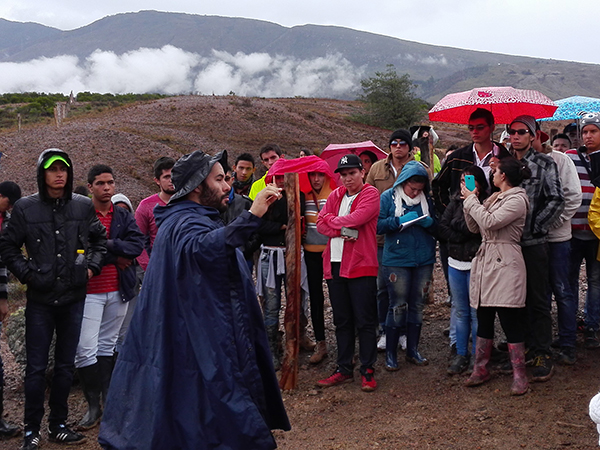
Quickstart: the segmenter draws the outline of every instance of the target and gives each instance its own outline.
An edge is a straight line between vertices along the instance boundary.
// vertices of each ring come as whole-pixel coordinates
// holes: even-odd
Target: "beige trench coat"
[[[482,243],[472,263],[470,278],[470,306],[476,308],[480,306],[521,308],[525,306],[526,290],[526,269],[520,245],[522,233],[529,207],[528,198],[524,188],[515,187],[503,192],[495,193],[481,204],[475,195],[469,196],[464,202],[465,220],[470,231],[482,233]]]

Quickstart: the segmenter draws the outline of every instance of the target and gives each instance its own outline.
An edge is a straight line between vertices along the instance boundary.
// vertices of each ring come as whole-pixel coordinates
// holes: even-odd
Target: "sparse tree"
[[[399,77],[393,64],[388,64],[386,72],[376,72],[374,77],[361,80],[363,94],[358,98],[365,103],[366,113],[361,119],[368,124],[390,129],[406,128],[420,120],[424,114],[426,107],[425,103],[414,95],[415,84],[411,80],[407,73]]]

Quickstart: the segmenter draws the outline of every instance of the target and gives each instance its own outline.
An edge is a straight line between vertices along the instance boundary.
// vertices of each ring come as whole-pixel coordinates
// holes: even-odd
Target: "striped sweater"
[[[571,221],[573,237],[584,240],[591,240],[596,239],[590,228],[587,217],[591,201],[594,194],[595,188],[591,182],[588,170],[589,168],[589,159],[583,151],[573,149],[565,152],[573,161],[576,166],[582,189],[582,201],[581,205],[573,217]],[[583,146],[580,150],[584,149]]]

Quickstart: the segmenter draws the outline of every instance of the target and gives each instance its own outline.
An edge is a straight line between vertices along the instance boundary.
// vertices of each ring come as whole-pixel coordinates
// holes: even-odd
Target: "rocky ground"
[[[373,393],[361,392],[358,371],[354,383],[323,390],[314,388],[315,381],[328,375],[335,369],[335,340],[330,308],[327,309],[327,338],[332,355],[318,366],[308,366],[308,354],[301,354],[298,388],[283,395],[293,429],[289,432],[274,432],[281,449],[359,449],[370,448],[393,449],[405,448],[432,449],[517,449],[595,448],[598,444],[598,434],[587,414],[589,400],[599,390],[600,350],[592,351],[578,347],[578,363],[573,367],[558,366],[555,376],[547,383],[533,384],[530,392],[522,397],[510,397],[510,376],[496,374],[490,382],[478,388],[464,388],[465,376],[447,377],[449,347],[442,330],[448,325],[449,309],[444,302],[447,294],[440,270],[435,268],[434,301],[426,307],[421,349],[431,362],[426,368],[403,364],[400,371],[391,374],[383,370],[383,354],[379,355],[376,374],[380,389]],[[117,176],[118,190],[130,196],[134,203],[153,192],[151,165],[161,155],[177,156],[199,148],[211,151],[227,149],[234,155],[247,151],[255,153],[264,142],[275,141],[290,155],[296,155],[301,147],[320,150],[330,143],[355,142],[370,139],[381,147],[386,147],[389,131],[357,124],[346,118],[360,107],[352,102],[306,99],[247,99],[210,97],[177,97],[105,111],[97,111],[86,117],[68,119],[61,129],[49,124],[0,133],[0,148],[6,155],[0,162],[0,180],[11,179],[20,183],[27,194],[35,191],[35,162],[42,149],[57,146],[69,152],[75,162],[75,178],[81,184],[90,165],[101,162],[114,166]],[[21,369],[8,349],[4,332],[0,345],[6,373],[5,419],[21,423],[23,412],[23,390]],[[468,136],[462,126],[447,125],[438,128],[442,147],[454,143],[465,144]],[[85,402],[79,387],[74,386],[70,399],[70,420],[75,424],[84,414]],[[81,449],[98,449],[95,429],[85,433],[90,440]],[[21,438],[0,443],[2,450],[20,449]],[[23,299],[10,303],[13,312],[23,304]],[[59,449],[58,445],[44,442],[45,449]]]

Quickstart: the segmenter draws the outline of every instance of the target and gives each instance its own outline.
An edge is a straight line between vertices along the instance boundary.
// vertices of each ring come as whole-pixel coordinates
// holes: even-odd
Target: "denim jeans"
[[[404,327],[407,323],[418,324],[422,323],[423,310],[429,291],[433,269],[433,264],[416,267],[397,267],[383,266],[383,273],[385,277],[388,289],[389,299],[389,307],[386,319],[386,326],[391,327]]]
[[[377,251],[377,255],[379,267],[378,271],[377,282],[377,297],[378,319],[380,325],[382,328],[385,324],[388,312],[389,306],[389,297],[386,279],[383,273],[382,256],[383,258],[383,247],[378,246]]]
[[[52,306],[28,301],[25,312],[26,322],[25,336],[27,360],[24,386],[25,390],[25,430],[39,431],[44,412],[44,402],[46,387],[46,380],[45,375],[48,363],[50,347],[54,331],[56,331],[55,362],[49,400],[50,413],[48,421],[50,426],[54,426],[66,423],[68,412],[67,401],[72,383],[74,367],[74,360],[79,339],[84,307],[84,300],[61,306]]]
[[[3,388],[5,383],[4,380],[4,370],[2,358],[0,353],[0,389],[2,389]],[[2,322],[0,322],[0,335],[1,337],[2,327]],[[0,410],[1,408],[2,404],[1,406],[0,404]]]
[[[477,330],[477,316],[476,309],[470,307],[469,294],[470,270],[458,270],[449,266],[448,273],[448,278],[452,294],[452,307],[455,312],[456,342],[457,354],[465,356],[468,354],[468,344],[469,334],[471,334],[473,346],[472,354],[475,354],[475,346]]]
[[[263,311],[265,326],[268,329],[279,329],[279,315],[281,307],[281,297],[282,299],[281,289],[285,279],[285,274],[275,275],[275,288],[270,288],[266,286],[267,282],[267,276],[269,272],[269,258],[267,253],[262,253],[260,263],[260,276],[262,277],[263,295]],[[273,261],[274,267],[277,267],[278,259],[277,254],[273,254]]]
[[[95,294],[87,294],[85,302],[81,333],[75,359],[75,365],[77,369],[90,366],[97,362],[97,356],[113,356],[119,332],[127,311],[127,303],[123,302],[119,290],[107,293]]]
[[[579,302],[579,278],[581,262],[585,259],[586,265],[586,273],[588,286],[585,307],[585,326],[596,330],[600,330],[600,262],[596,258],[598,247],[598,239],[590,240],[583,240],[572,237],[571,244],[571,258],[570,281],[571,287],[577,306]]]
[[[550,282],[551,292],[547,293],[550,297],[553,292],[557,307],[557,317],[559,337],[559,343],[561,347],[575,347],[576,343],[576,315],[578,303],[571,288],[569,279],[570,267],[565,262],[571,260],[571,244],[569,240],[564,242],[555,242],[549,243],[550,257]]]
[[[347,375],[352,374],[353,368],[353,359],[355,348],[356,332],[358,333],[359,347],[359,359],[361,363],[361,373],[365,373],[366,369],[372,368],[376,361],[377,355],[376,341],[377,313],[376,294],[377,290],[376,277],[343,278],[339,276],[340,263],[332,263],[332,279],[327,280],[333,312],[336,338],[338,349],[338,368],[340,372]]]
[[[324,302],[323,281],[324,277],[322,252],[313,252],[305,251],[304,255],[306,266],[309,290],[310,306],[310,311],[314,334],[317,341],[325,341],[324,311]]]

